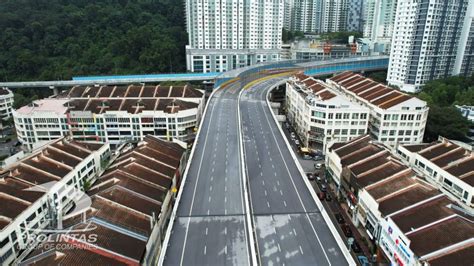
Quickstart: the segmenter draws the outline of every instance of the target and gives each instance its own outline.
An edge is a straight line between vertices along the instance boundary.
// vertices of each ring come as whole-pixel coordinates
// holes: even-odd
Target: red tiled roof
[[[346,89],[353,92],[360,97],[383,109],[387,109],[401,103],[413,98],[413,97],[379,83],[374,82],[371,80],[366,78],[361,75],[349,72],[345,72],[330,79]],[[376,84],[380,84],[378,86],[374,87]]]

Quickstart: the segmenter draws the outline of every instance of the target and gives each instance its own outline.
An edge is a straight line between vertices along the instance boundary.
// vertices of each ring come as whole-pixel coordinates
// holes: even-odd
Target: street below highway
[[[245,166],[250,189],[250,199],[252,212],[257,234],[258,258],[261,265],[348,265],[335,239],[328,227],[306,185],[289,150],[267,105],[266,98],[267,91],[274,85],[281,81],[281,77],[258,83],[242,93],[240,101],[245,159]]]

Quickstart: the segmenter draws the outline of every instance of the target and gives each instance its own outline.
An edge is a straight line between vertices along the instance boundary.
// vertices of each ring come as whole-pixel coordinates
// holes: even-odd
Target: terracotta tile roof
[[[431,144],[415,144],[411,145],[404,145],[402,146],[408,150],[408,151],[413,152],[417,152],[424,149],[430,145]]]
[[[355,74],[349,71],[345,71],[347,72],[343,72],[339,74],[337,74],[331,78],[329,79],[334,81],[336,82],[339,82],[350,77],[354,76]]]
[[[423,184],[418,181],[417,180],[418,184],[417,184],[406,189],[389,197],[385,197],[382,201],[379,201],[379,210],[385,217],[395,212],[433,197],[440,194],[434,187]]]
[[[455,213],[455,212],[447,206],[453,202],[445,196],[443,196],[434,199],[421,205],[395,215],[391,217],[399,229],[404,233],[406,233],[421,227],[452,215]]]
[[[336,97],[336,94],[333,93],[327,90],[325,91],[324,91],[318,94],[319,98],[324,101]]]
[[[459,216],[457,216],[443,222],[415,232],[407,235],[411,242],[410,245],[410,249],[419,257],[441,249],[473,238],[474,234],[474,223]]]
[[[367,146],[371,139],[369,135],[365,135],[354,139],[350,141],[337,146],[338,147],[331,147],[339,157],[343,157],[366,146]]]
[[[382,198],[391,194],[399,191],[415,183],[414,174],[412,171],[405,171],[391,178],[387,178],[376,184],[371,186],[366,187],[367,192],[376,200]]]
[[[420,156],[430,161],[455,177],[460,179],[470,185],[474,187],[474,153],[448,140],[443,140],[443,141],[413,147],[410,145],[402,146],[411,150]]]
[[[99,252],[95,252],[94,250],[82,249],[77,248],[72,250],[65,249],[61,250],[54,250],[44,251],[39,249],[35,252],[27,257],[28,259],[27,261],[28,265],[44,266],[59,265],[115,265],[119,266],[121,265],[125,266],[131,264],[117,260],[112,257],[105,256]],[[59,246],[68,244],[65,242],[59,242]]]
[[[453,250],[449,252],[446,252],[438,256],[431,258],[427,260],[430,266],[434,266],[457,265],[463,265],[469,261],[474,261],[474,243],[470,243],[472,244],[462,246],[462,247]]]
[[[395,106],[414,97],[408,95],[384,85],[373,81],[360,75],[349,72],[344,72],[329,79],[345,89],[354,93],[359,97],[368,101],[372,104],[379,107],[383,109],[387,109],[391,107]]]
[[[112,98],[160,98],[164,97],[179,98],[202,98],[203,93],[189,85],[180,86],[140,85],[130,85],[128,86],[101,86],[97,87],[93,86],[75,86],[65,93],[58,96],[64,98],[103,98],[107,99]]]
[[[366,80],[366,81],[365,85],[362,85],[362,83],[356,86],[351,88],[350,91],[351,91],[358,95],[367,91],[374,87],[379,86],[380,84],[371,80]]]

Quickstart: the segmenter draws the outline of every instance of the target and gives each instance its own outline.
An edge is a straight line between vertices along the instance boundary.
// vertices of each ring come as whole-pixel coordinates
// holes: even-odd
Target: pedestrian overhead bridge
[[[266,70],[278,70],[287,69],[304,70],[305,74],[313,76],[322,75],[327,75],[344,71],[370,71],[374,70],[387,69],[389,60],[388,56],[371,56],[369,57],[356,57],[340,59],[334,59],[322,61],[302,61],[296,60],[273,62],[268,62],[246,67],[228,71],[223,73],[214,72],[206,73],[185,73],[163,74],[131,75],[91,76],[75,77],[71,80],[12,82],[0,82],[0,87],[13,88],[48,88],[52,89],[60,87],[69,87],[83,85],[101,85],[143,83],[153,83],[169,81],[213,81],[217,87],[224,82],[237,77],[242,77],[260,72]]]

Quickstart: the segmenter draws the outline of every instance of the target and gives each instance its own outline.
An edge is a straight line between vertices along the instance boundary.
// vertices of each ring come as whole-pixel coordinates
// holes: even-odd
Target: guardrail
[[[339,71],[348,70],[356,70],[361,68],[355,67],[351,69],[349,65],[365,64],[367,70],[385,68],[388,66],[388,56],[366,56],[362,57],[350,57],[346,58],[316,61],[312,60],[292,60],[267,62],[232,70],[222,73],[217,72],[205,73],[179,73],[161,74],[127,75],[95,76],[73,77],[72,80],[9,82],[0,82],[0,87],[15,88],[47,88],[81,86],[92,85],[146,83],[169,81],[196,81],[215,80],[215,87],[219,87],[222,83],[237,77],[243,77],[258,73],[264,70],[271,69],[303,69],[308,70],[327,67],[326,71],[319,70],[316,74],[330,74]]]

